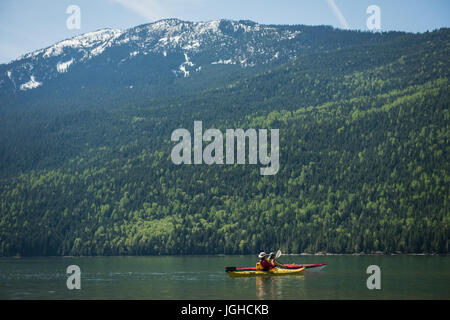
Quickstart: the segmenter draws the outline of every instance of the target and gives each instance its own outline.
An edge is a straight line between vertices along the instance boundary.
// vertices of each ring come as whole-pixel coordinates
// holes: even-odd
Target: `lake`
[[[159,256],[137,257],[45,257],[23,258],[0,258],[0,299],[205,299],[233,300],[248,299],[418,299],[450,299],[450,256],[409,256],[405,255],[389,256],[283,256],[278,260],[282,263],[328,263],[327,267],[321,270],[307,270],[303,276],[296,276],[230,279],[224,271],[225,266],[247,267],[255,265],[257,260],[256,256]],[[67,277],[66,270],[69,265],[78,265],[81,270],[81,290],[69,290],[66,285]],[[370,265],[378,265],[381,271],[381,290],[369,290],[366,285],[367,278],[371,275],[365,272]]]

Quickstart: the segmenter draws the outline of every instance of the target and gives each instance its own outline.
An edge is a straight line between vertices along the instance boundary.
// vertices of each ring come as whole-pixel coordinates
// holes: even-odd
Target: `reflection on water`
[[[274,277],[268,278],[270,277],[256,277],[256,292],[258,299],[275,299],[275,295],[274,292],[275,288]]]
[[[293,276],[273,277],[255,277],[256,285],[256,293],[257,299],[262,300],[270,300],[283,299],[283,289],[286,284],[304,280],[304,275],[291,275]],[[289,279],[286,281],[286,277]]]

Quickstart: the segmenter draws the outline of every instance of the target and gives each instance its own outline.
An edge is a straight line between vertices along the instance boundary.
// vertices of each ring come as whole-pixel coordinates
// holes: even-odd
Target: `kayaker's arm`
[[[276,260],[272,261],[274,262],[275,266],[282,268],[284,267],[284,265],[280,263],[279,264]]]

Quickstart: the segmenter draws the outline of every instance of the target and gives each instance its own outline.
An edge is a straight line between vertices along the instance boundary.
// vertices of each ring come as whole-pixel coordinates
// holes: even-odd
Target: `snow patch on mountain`
[[[210,63],[212,64],[236,64],[236,62],[231,59],[225,60],[219,59],[221,60]]]
[[[36,88],[42,85],[42,82],[40,82],[36,81],[34,76],[33,75],[30,77],[30,81],[29,81],[25,83],[20,86],[20,90],[27,90]]]
[[[74,59],[72,59],[63,63],[58,63],[57,66],[57,70],[60,74],[61,73],[67,72],[68,69],[71,64],[73,63]]]
[[[52,46],[45,49],[38,50],[34,52],[27,54],[16,60],[18,60],[35,57],[41,55],[41,53],[44,58],[48,58],[62,54],[65,48],[85,49],[89,49],[95,47],[91,52],[86,52],[86,57],[98,55],[103,51],[106,46],[111,45],[112,41],[121,35],[123,31],[116,29],[103,29],[88,33],[69,39],[61,41]]]
[[[195,23],[194,26],[194,31],[199,34],[207,33],[210,32],[215,33],[219,33],[220,31],[219,27],[220,25],[220,20],[215,20],[213,21],[206,22],[200,23]]]
[[[300,31],[296,31],[292,32],[288,32],[287,36],[286,36],[288,40],[290,40],[294,39],[297,35],[301,33]]]
[[[179,70],[183,73],[184,77],[189,77],[190,73],[186,68],[187,67],[191,67],[195,66],[195,64],[191,62],[187,54],[185,53],[184,52],[185,61],[180,65]]]
[[[187,45],[183,46],[183,49],[186,50],[190,50],[200,47],[200,45],[199,40],[192,40],[194,41],[190,41]]]

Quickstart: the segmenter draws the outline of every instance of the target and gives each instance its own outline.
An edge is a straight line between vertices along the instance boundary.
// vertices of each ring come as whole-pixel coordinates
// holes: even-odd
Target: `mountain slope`
[[[431,33],[390,36],[379,34],[381,41],[357,44],[344,48],[306,55],[222,86],[166,99],[143,100],[139,103],[124,103],[111,110],[100,94],[93,102],[104,107],[93,110],[73,110],[70,114],[57,112],[59,106],[2,114],[1,138],[2,176],[0,183],[0,253],[4,255],[75,254],[91,255],[110,254],[164,254],[249,253],[264,248],[278,248],[291,253],[325,251],[338,253],[369,252],[431,252],[447,253],[450,232],[449,199],[450,166],[449,85],[449,29],[442,29]],[[170,134],[176,128],[192,129],[194,120],[202,120],[205,128],[280,128],[280,170],[276,176],[260,177],[258,165],[232,166],[223,165],[175,166],[170,160],[171,147]]]

